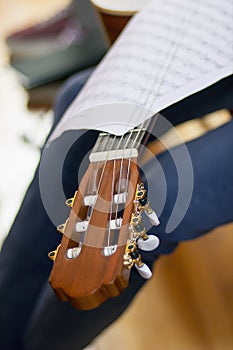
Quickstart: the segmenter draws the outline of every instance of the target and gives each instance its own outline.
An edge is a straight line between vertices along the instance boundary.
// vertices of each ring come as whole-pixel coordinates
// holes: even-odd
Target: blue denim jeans
[[[121,315],[145,282],[133,269],[129,286],[119,297],[113,298],[94,310],[86,311],[79,311],[72,308],[68,303],[64,303],[58,300],[48,283],[48,279],[53,263],[47,258],[47,253],[52,250],[60,243],[61,237],[47,215],[40,196],[39,179],[39,172],[37,168],[34,179],[29,187],[14,223],[3,245],[0,255],[0,298],[1,302],[0,323],[0,348],[4,350],[52,350],[81,349],[89,343],[103,330]],[[229,122],[223,126],[206,134],[199,138],[186,144],[192,161],[194,177],[194,188],[190,204],[184,218],[171,234],[164,233],[171,213],[171,208],[176,201],[178,182],[176,171],[170,152],[165,152],[156,157],[167,181],[167,195],[163,211],[160,216],[161,225],[150,231],[158,235],[161,241],[160,245],[155,251],[145,254],[145,261],[150,267],[161,254],[167,254],[172,252],[180,241],[191,239],[206,233],[216,226],[232,221],[233,217],[232,207],[233,193],[233,166],[232,162],[233,140],[233,122]],[[232,76],[164,110],[160,113],[175,125],[181,122],[221,108],[232,109]],[[68,197],[76,190],[76,169],[84,154],[95,142],[97,132],[88,131],[72,149],[64,165],[63,178],[64,187]],[[73,77],[64,85],[59,94],[55,106],[54,128],[68,106],[78,93],[92,70],[88,70]],[[155,185],[150,190],[151,205],[156,206],[152,198],[156,197],[156,202],[160,202],[160,172],[155,175],[156,169],[149,163],[145,165],[146,178]],[[180,146],[176,146],[175,151],[179,159]],[[75,135],[80,135],[78,130]]]

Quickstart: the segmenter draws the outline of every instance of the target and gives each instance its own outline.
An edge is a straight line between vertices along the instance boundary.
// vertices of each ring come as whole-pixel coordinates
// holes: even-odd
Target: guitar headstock
[[[98,171],[95,163],[91,163],[73,199],[66,200],[67,205],[71,207],[70,215],[65,224],[57,227],[63,235],[61,243],[56,253],[51,251],[50,257],[56,257],[50,279],[50,283],[61,300],[69,300],[73,306],[83,309],[96,307],[110,297],[118,295],[127,287],[130,271],[123,263],[126,245],[129,238],[129,225],[133,208],[134,194],[139,175],[135,159],[132,159],[130,169],[128,169],[128,161],[112,160],[98,166]],[[94,185],[94,192],[89,190],[90,184]],[[124,176],[129,170],[128,179]],[[127,193],[125,187],[128,180]]]
[[[61,300],[68,301],[75,307],[81,309],[90,309],[96,307],[109,298],[118,295],[127,287],[131,268],[135,266],[140,274],[145,278],[151,278],[151,271],[143,262],[138,249],[147,250],[155,249],[159,243],[157,236],[148,236],[142,222],[142,212],[145,212],[155,226],[159,223],[157,216],[150,206],[147,196],[147,192],[140,178],[137,162],[138,152],[136,148],[130,147],[122,149],[116,148],[112,150],[112,142],[110,137],[107,151],[92,152],[89,158],[91,162],[73,198],[67,199],[66,204],[71,208],[69,217],[66,222],[57,228],[63,235],[61,243],[56,250],[49,253],[49,257],[55,262],[50,277],[51,285]],[[128,145],[135,143],[131,139],[127,138]]]

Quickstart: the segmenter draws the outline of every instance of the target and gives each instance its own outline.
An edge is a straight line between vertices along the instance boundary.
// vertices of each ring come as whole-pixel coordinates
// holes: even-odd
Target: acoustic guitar
[[[157,236],[147,234],[143,221],[143,214],[147,216],[153,225],[159,225],[159,220],[148,200],[147,190],[140,177],[138,166],[141,145],[147,142],[150,130],[154,124],[157,118],[152,118],[121,136],[116,136],[101,132],[89,157],[90,164],[73,198],[67,199],[66,204],[71,208],[69,217],[66,222],[57,228],[63,235],[61,243],[56,250],[49,253],[49,257],[55,262],[50,276],[50,284],[58,296],[63,301],[68,301],[75,307],[83,310],[97,307],[109,298],[117,296],[127,287],[131,269],[135,268],[143,278],[149,279],[152,274],[149,268],[143,261],[142,252],[153,250],[160,244]],[[123,13],[127,18],[137,11],[135,10]],[[95,1],[95,5],[100,7],[100,3],[105,1]],[[111,16],[113,15],[114,9],[110,8]],[[122,15],[122,10],[116,16]]]
[[[136,13],[143,9],[143,7],[151,0],[111,0],[113,1],[105,0],[91,0],[94,6],[100,15],[102,21],[106,30],[111,43],[113,43],[121,32],[125,26],[132,17]]]

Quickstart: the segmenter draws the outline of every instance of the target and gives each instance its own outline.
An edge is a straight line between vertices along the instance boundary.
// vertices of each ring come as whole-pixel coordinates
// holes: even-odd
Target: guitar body
[[[121,15],[115,16],[117,15],[108,14],[100,12],[100,16],[106,30],[111,44],[113,44],[126,25],[129,21],[131,19],[132,15],[127,15],[123,16]]]
[[[126,25],[135,13],[139,12],[146,4],[149,0],[112,0],[114,1],[106,0],[91,0],[93,4],[99,13],[106,30],[111,43],[113,43],[117,38]]]

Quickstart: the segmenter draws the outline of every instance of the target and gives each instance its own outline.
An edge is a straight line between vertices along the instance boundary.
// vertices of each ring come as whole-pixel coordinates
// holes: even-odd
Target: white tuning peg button
[[[67,254],[66,254],[68,259],[73,259],[77,257],[80,253],[81,251],[81,247],[73,247],[75,248],[70,248],[67,250]]]
[[[137,245],[139,249],[146,251],[151,251],[157,248],[160,242],[159,238],[157,236],[153,235],[148,235],[148,238],[145,240],[144,240],[141,238],[140,237],[137,241]]]
[[[103,249],[102,254],[105,256],[110,256],[115,253],[117,249],[117,245],[112,245],[110,246],[105,246]]]
[[[152,225],[157,226],[161,223],[160,222],[157,215],[154,210],[150,209],[151,210],[146,211],[148,210],[145,210],[145,213],[148,217]]]
[[[139,266],[135,264],[135,266],[139,274],[145,279],[150,279],[152,277],[152,273],[148,266],[144,263],[143,264],[140,268]]]

